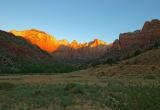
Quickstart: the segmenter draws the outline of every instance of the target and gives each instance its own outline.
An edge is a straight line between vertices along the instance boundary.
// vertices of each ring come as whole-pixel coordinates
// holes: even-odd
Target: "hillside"
[[[86,70],[80,71],[79,74],[85,74],[94,75],[102,77],[109,76],[129,74],[133,75],[144,74],[159,74],[160,72],[160,58],[159,60],[160,54],[160,49],[152,49],[145,52],[131,58],[121,61],[116,64],[109,65],[111,64],[98,65],[94,67],[90,68]]]
[[[126,60],[122,61],[122,64],[127,64],[132,65],[136,64],[141,65],[160,65],[160,58],[159,60],[160,54],[160,47],[159,49],[155,49],[149,50],[148,51],[134,57]]]

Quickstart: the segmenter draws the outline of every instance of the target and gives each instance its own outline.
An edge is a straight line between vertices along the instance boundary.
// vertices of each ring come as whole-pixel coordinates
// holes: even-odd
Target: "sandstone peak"
[[[79,47],[79,43],[75,40],[74,40],[70,43],[70,47],[76,49],[80,48]]]
[[[152,19],[154,20],[148,21],[145,22],[143,27],[142,30],[144,32],[148,31],[148,32],[152,30],[154,29],[157,29],[158,28],[159,30],[160,26],[160,20],[156,19]],[[150,30],[150,29],[151,29],[151,30]]]
[[[69,44],[69,42],[65,39],[61,39],[63,40],[59,40],[58,42],[61,46],[62,45],[68,46]]]
[[[98,39],[95,39],[89,43],[90,48],[91,47],[95,47],[101,45],[107,45],[107,43],[103,41]]]
[[[73,44],[77,44],[79,43],[75,40],[74,40],[70,43]]]

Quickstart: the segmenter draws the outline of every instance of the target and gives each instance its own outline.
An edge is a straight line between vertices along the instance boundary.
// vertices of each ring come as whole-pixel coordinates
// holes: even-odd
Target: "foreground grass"
[[[160,99],[160,86],[156,84],[150,85],[125,85],[114,82],[109,82],[108,85],[104,86],[94,85],[87,85],[75,83],[65,84],[55,84],[41,85],[35,84],[37,85],[22,84],[16,85],[9,83],[0,83],[0,110],[76,110],[108,110],[109,108],[115,110],[160,110],[160,103],[159,105]]]

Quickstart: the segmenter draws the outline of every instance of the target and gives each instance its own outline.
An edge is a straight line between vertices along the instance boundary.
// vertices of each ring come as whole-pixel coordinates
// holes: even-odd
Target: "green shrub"
[[[157,78],[153,75],[146,75],[142,78],[147,79],[155,79]]]
[[[141,54],[141,50],[139,49],[134,52],[134,56],[136,56],[140,54]]]
[[[10,83],[2,82],[4,83],[0,83],[0,90],[9,90],[15,87],[15,85]]]
[[[160,47],[160,40],[157,40],[154,44],[154,46],[153,47],[157,49],[158,48]]]
[[[108,58],[105,62],[105,64],[110,64],[111,65],[116,63],[116,60],[112,58]]]
[[[66,110],[67,107],[73,104],[73,99],[71,97],[67,96],[61,96],[60,99],[60,103],[64,110]]]
[[[92,85],[70,84],[40,85],[18,85],[12,89],[9,89],[9,91],[2,92],[0,91],[1,95],[0,102],[3,102],[3,106],[7,105],[7,110],[14,109],[13,107],[17,106],[19,103],[23,103],[26,107],[30,107],[30,109],[41,108],[47,108],[49,105],[54,103],[54,105],[58,106],[63,107],[64,110],[68,109],[67,107],[77,104],[76,101],[83,101],[79,103],[81,103],[86,104],[87,101],[92,103],[95,106],[99,104],[105,107],[108,107],[114,110],[159,110],[160,108],[159,101],[160,103],[160,86],[158,85],[125,85],[121,84],[118,82],[111,81],[107,86]],[[0,103],[0,108],[3,108],[2,107]],[[10,86],[6,88],[12,88]],[[5,96],[4,98],[2,97]]]

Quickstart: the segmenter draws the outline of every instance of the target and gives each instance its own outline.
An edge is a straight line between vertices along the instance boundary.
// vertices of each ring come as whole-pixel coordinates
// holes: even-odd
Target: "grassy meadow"
[[[102,77],[94,75],[81,74],[69,73],[71,74],[49,75],[37,75],[15,76],[0,76],[0,110],[159,110],[160,108],[160,76],[159,74],[154,74],[124,75],[104,76]]]

